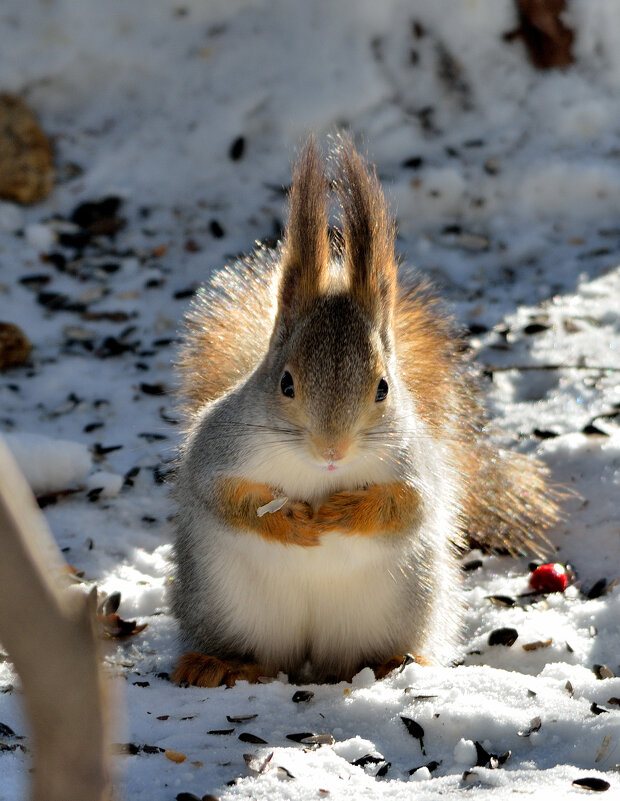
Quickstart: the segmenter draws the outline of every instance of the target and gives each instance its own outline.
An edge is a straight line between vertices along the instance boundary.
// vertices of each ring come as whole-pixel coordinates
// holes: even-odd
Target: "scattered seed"
[[[6,724],[0,722],[0,736],[5,737],[12,737],[16,736],[14,731]]]
[[[104,456],[110,453],[123,448],[123,445],[104,446],[99,442],[95,442],[92,447],[93,453],[95,458]]]
[[[604,737],[598,752],[595,758],[595,763],[600,762],[604,757],[611,741],[611,734],[607,733]]]
[[[585,777],[573,781],[572,785],[599,792],[607,791],[610,787],[610,783],[605,780],[595,777]]]
[[[314,692],[305,690],[299,690],[301,691],[296,691],[292,697],[292,701],[295,703],[306,703],[310,701],[314,696]]]
[[[545,439],[554,438],[560,435],[554,431],[535,428],[532,433],[536,438]]]
[[[19,279],[19,283],[28,288],[39,292],[46,284],[50,282],[51,276],[44,274],[33,274],[31,275],[26,275]]]
[[[316,736],[316,734],[312,732],[303,732],[301,733],[297,733],[286,735],[286,738],[293,741],[298,743],[302,743],[308,738]]]
[[[234,139],[229,149],[229,158],[234,161],[237,161],[241,159],[244,153],[245,149],[245,139],[243,136],[239,136]]]
[[[173,294],[174,299],[185,299],[191,297],[195,294],[195,288],[192,287],[176,291]]]
[[[121,601],[121,593],[117,591],[112,593],[111,593],[101,601],[97,610],[99,614],[106,616],[117,612]]]
[[[507,627],[497,629],[490,633],[488,640],[489,646],[502,645],[509,647],[511,647],[518,638],[518,633],[516,629]]]
[[[485,596],[485,599],[490,601],[493,605],[503,607],[511,607],[515,605],[516,601],[512,598],[508,596],[502,595],[494,595],[490,596]]]
[[[607,588],[607,578],[600,578],[586,593],[586,597],[590,600],[598,598],[606,594]]]
[[[367,754],[351,762],[352,766],[364,767],[369,764],[380,764],[385,761],[383,757],[379,755],[373,754]]]
[[[227,721],[231,723],[241,723],[256,719],[258,716],[257,712],[254,714],[240,715],[234,716],[226,715]]]
[[[236,730],[233,728],[229,728],[231,729],[218,729],[206,731],[208,735],[213,735],[224,736],[232,734]]]
[[[477,756],[476,766],[481,767],[485,767],[495,769],[503,765],[511,756],[511,751],[509,750],[500,755],[492,754],[486,751],[486,749],[477,741],[475,741],[476,752]]]
[[[610,705],[620,706],[620,698],[618,697],[612,697],[610,698],[609,698],[607,703]]]
[[[274,755],[272,751],[266,758],[259,757],[254,754],[242,754],[247,767],[255,773],[264,773],[267,769]]]
[[[426,767],[431,773],[435,771],[440,765],[442,761],[432,761],[424,765],[421,765],[408,771],[408,775],[412,775],[423,767]]]
[[[140,746],[134,743],[117,743],[112,746],[115,753],[126,755],[137,755],[140,751]]]
[[[209,228],[211,235],[215,238],[219,239],[225,237],[225,230],[221,225],[216,219],[212,219],[209,224]]]
[[[422,754],[426,754],[423,741],[424,734],[424,730],[422,726],[410,718],[401,715],[400,718],[410,735],[419,741]]]
[[[176,795],[176,801],[201,801],[201,799],[193,793],[182,792]]]
[[[552,637],[544,641],[535,641],[528,643],[522,645],[523,650],[528,651],[532,651],[548,647],[552,644]]]
[[[594,702],[590,705],[590,710],[594,715],[598,715],[602,714],[609,713],[609,710],[607,710],[600,706]]]
[[[163,753],[165,749],[157,746],[145,744],[140,748],[144,753],[149,754]]]
[[[537,322],[534,322],[527,325],[523,328],[523,332],[527,335],[531,335],[535,334],[540,333],[549,329],[550,327],[549,325]]]
[[[419,156],[414,156],[407,159],[402,162],[401,166],[408,169],[418,170],[423,166],[424,162],[423,158]]]
[[[568,679],[565,685],[565,688],[570,696],[572,697],[574,694],[574,690],[572,684]]]
[[[167,389],[163,383],[150,384],[142,382],[144,383],[140,383],[140,390],[145,394],[155,396],[164,395],[167,393]]]
[[[592,423],[590,423],[582,428],[581,432],[586,435],[591,436],[605,436],[605,437],[609,436],[608,433],[599,428]]]
[[[302,739],[301,743],[308,745],[333,745],[336,739],[330,734],[324,733],[322,734],[314,734]]]
[[[267,744],[267,741],[260,737],[249,732],[242,732],[238,737],[239,741],[255,744]]]
[[[471,572],[480,568],[483,566],[483,561],[479,559],[475,559],[463,564],[462,565],[462,570],[466,572]]]
[[[38,303],[51,311],[63,311],[81,313],[87,311],[87,304],[82,302],[76,301],[61,293],[53,292],[47,292],[43,291],[38,293],[37,298]]]
[[[92,423],[86,424],[83,429],[84,433],[89,433],[105,426],[103,422],[94,422]]]
[[[541,717],[537,716],[531,720],[527,729],[517,732],[517,735],[521,737],[529,737],[533,733],[539,731],[542,725]]]
[[[605,665],[594,664],[592,669],[598,679],[601,680],[615,678],[614,672],[608,667]]]

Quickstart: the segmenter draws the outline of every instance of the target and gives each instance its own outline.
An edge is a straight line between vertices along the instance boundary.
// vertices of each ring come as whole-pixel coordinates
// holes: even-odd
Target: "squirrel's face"
[[[315,301],[312,308],[296,325],[290,335],[282,337],[272,375],[275,379],[271,388],[279,416],[292,424],[302,433],[309,458],[321,468],[332,472],[360,458],[367,450],[367,435],[388,416],[391,405],[391,376],[389,350],[369,318],[349,296],[343,293],[322,296]]]

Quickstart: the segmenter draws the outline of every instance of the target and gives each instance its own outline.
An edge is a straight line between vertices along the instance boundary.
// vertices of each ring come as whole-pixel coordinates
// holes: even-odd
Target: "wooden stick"
[[[93,621],[96,604],[96,590],[85,596],[62,588],[63,560],[31,493],[10,452],[0,437],[0,640],[6,648],[21,678],[35,751],[35,768],[32,801],[102,801],[109,798],[110,779],[106,753],[106,734],[105,695]]]

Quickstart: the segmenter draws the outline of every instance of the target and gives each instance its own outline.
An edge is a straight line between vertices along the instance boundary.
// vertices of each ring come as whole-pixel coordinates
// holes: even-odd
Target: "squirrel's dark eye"
[[[381,378],[378,384],[375,400],[377,402],[383,401],[386,397],[388,393],[388,384],[385,378]]]
[[[294,384],[293,379],[291,375],[288,371],[285,371],[282,376],[280,384],[281,390],[284,396],[291,398],[295,398]]]

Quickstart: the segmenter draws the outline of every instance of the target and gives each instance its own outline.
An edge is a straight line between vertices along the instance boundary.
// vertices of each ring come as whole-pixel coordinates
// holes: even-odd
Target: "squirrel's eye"
[[[378,384],[375,400],[377,402],[383,401],[386,397],[388,393],[388,384],[385,378],[381,378]]]
[[[288,371],[285,371],[282,376],[280,386],[283,395],[289,398],[295,398],[294,384],[293,379],[291,375]]]

